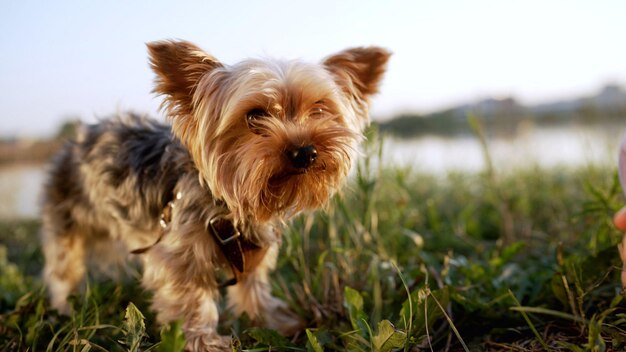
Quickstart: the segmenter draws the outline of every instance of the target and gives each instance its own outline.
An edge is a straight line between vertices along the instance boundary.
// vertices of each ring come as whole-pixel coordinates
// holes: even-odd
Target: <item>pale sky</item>
[[[373,117],[382,119],[407,111],[426,112],[487,97],[515,96],[527,104],[593,93],[608,81],[626,85],[626,0],[533,0],[517,1],[495,0],[370,1],[366,0],[282,1],[127,1],[1,0],[0,12],[0,135],[40,136],[53,133],[67,116],[79,116],[90,122],[120,110],[146,112],[163,119],[157,108],[161,100],[151,94],[153,75],[148,67],[145,42],[176,37],[192,41],[227,64],[249,57],[300,58],[314,62],[349,46],[380,45],[394,52],[381,92],[373,101]]]

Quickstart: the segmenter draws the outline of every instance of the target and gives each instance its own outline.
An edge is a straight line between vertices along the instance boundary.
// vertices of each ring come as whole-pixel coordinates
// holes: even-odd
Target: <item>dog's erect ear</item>
[[[162,105],[167,111],[170,118],[180,117],[187,118],[192,114],[193,106],[193,93],[200,79],[206,74],[216,68],[223,66],[219,61],[193,44],[185,41],[158,41],[147,44],[150,57],[150,64],[157,76],[154,92],[166,96]]]
[[[352,95],[361,104],[367,104],[369,96],[377,92],[381,80],[385,71],[387,62],[392,53],[382,48],[376,47],[358,47],[345,50],[329,57],[324,60],[323,64],[334,76],[336,81],[345,92]],[[363,108],[368,109],[365,105]]]

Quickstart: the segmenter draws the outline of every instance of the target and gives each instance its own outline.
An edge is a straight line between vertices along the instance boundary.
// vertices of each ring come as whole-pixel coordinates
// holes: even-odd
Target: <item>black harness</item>
[[[219,288],[228,286],[235,285],[243,274],[252,270],[258,263],[263,258],[258,255],[264,255],[267,248],[263,248],[252,242],[244,238],[234,224],[222,214],[217,215],[210,219],[207,228],[207,232],[213,237],[214,241],[218,246],[222,254],[230,265],[235,277],[219,284]],[[175,201],[181,198],[181,194],[177,193],[176,200],[168,201],[160,216],[159,223],[162,228],[159,236],[155,242],[149,246],[136,249],[131,251],[132,254],[141,254],[145,253],[161,241],[171,221],[172,214],[172,210],[175,206]],[[246,258],[252,259],[248,263]]]

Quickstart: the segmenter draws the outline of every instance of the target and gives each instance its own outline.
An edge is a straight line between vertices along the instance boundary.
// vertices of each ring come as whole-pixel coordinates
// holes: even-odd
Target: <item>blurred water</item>
[[[586,127],[569,126],[556,128],[528,128],[518,132],[515,136],[492,138],[487,141],[495,169],[499,172],[513,172],[520,167],[537,166],[546,168],[553,167],[573,167],[591,164],[617,166],[617,154],[621,137],[626,128],[612,126]],[[384,164],[407,166],[418,172],[444,174],[451,171],[476,172],[483,170],[485,166],[485,161],[479,140],[474,137],[444,138],[436,136],[425,136],[416,139],[406,140],[386,138],[384,144]],[[38,200],[42,184],[45,178],[44,165],[21,165],[0,168],[0,219],[38,217]]]
[[[16,165],[0,168],[0,219],[4,220],[18,218],[31,218],[37,216],[39,205],[39,198],[44,180],[45,174],[43,165]]]
[[[622,135],[626,129],[626,124],[622,128],[611,126],[581,127],[577,126],[546,128],[530,128],[508,137],[488,138],[487,144],[495,170],[503,173],[512,172],[522,167],[537,166],[544,168],[561,167],[575,167],[589,165],[617,165],[617,153]],[[427,136],[416,139],[402,140],[390,138],[385,139],[384,147],[385,163],[390,164],[409,166],[415,171],[444,174],[451,171],[476,172],[484,170],[486,162],[480,142],[475,136],[448,138],[436,136]]]

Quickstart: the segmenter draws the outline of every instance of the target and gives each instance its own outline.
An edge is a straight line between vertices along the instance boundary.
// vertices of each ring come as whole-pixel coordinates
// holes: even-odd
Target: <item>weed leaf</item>
[[[287,339],[274,330],[270,329],[262,328],[251,328],[246,331],[246,333],[260,344],[269,347],[277,348],[284,347],[294,347],[294,345]]]
[[[363,298],[361,294],[356,290],[347,286],[344,289],[345,306],[346,306],[352,327],[356,330],[360,331],[362,336],[367,336],[368,332],[368,329],[363,322],[367,320],[367,316],[363,310]]]
[[[308,329],[306,329],[306,332],[308,340],[307,350],[315,352],[323,352],[323,349],[316,336]]]
[[[130,352],[134,352],[139,350],[140,345],[143,339],[146,335],[146,329],[144,320],[145,318],[138,308],[131,302],[127,306],[125,315],[124,328],[126,337],[125,344]]]
[[[184,334],[182,330],[180,320],[170,324],[162,329],[160,334],[161,338],[161,343],[158,345],[157,352],[176,352],[183,351],[185,343],[185,339]]]
[[[589,323],[588,328],[589,326],[588,343],[588,350],[594,352],[606,352],[606,345],[601,335],[601,326],[602,322],[595,319],[592,319]]]
[[[387,320],[383,320],[378,323],[378,334],[372,338],[372,342],[374,347],[374,350],[380,352],[386,352],[390,351],[395,348],[400,348],[404,346],[406,339],[406,334],[403,332],[395,329],[395,328],[391,322]]]

